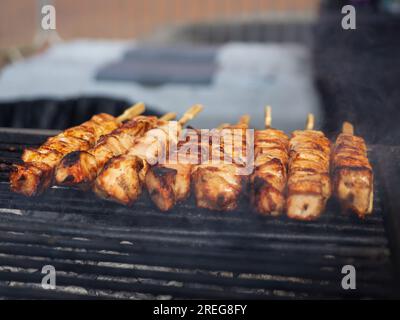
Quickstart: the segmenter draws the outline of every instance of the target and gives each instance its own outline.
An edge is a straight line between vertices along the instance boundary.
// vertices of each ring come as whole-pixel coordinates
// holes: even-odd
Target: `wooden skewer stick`
[[[306,126],[306,130],[313,130],[314,128],[314,115],[311,113],[309,113],[307,117]]]
[[[136,104],[125,110],[121,115],[117,117],[117,120],[120,122],[130,119],[141,114],[145,111],[145,107],[144,103],[140,102]]]
[[[244,125],[248,126],[250,121],[250,116],[246,114],[246,115],[241,116],[238,122],[238,125]]]
[[[346,122],[343,122],[342,128],[342,132],[346,134],[353,135],[354,135],[354,129],[353,125],[349,122],[345,121]]]
[[[172,120],[176,118],[176,113],[170,112],[165,114],[159,119],[161,120],[168,121]]]
[[[199,104],[197,104],[193,106],[188,110],[185,113],[178,121],[180,125],[183,125],[194,118],[197,114],[203,110],[203,106]]]
[[[230,126],[232,125],[229,123],[222,123],[215,129],[223,129]]]
[[[235,128],[237,126],[244,125],[248,126],[248,125],[250,121],[250,116],[248,115],[242,115],[239,120],[236,124],[232,125],[231,123],[222,123],[216,128],[218,129],[222,129],[232,127],[230,128]]]
[[[270,107],[269,105],[265,107],[265,128],[267,129],[271,128],[272,121],[271,112],[271,105]]]

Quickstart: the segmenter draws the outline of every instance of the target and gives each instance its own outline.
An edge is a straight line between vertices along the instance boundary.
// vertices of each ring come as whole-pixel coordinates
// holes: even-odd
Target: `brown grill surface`
[[[0,132],[0,297],[7,298],[229,298],[237,299],[294,298],[384,298],[400,297],[396,280],[396,239],[385,226],[393,223],[380,175],[377,169],[374,215],[362,221],[341,214],[335,201],[331,201],[321,219],[315,222],[296,222],[285,218],[273,219],[260,217],[250,212],[246,204],[238,211],[231,213],[212,212],[196,209],[192,200],[167,213],[158,212],[145,197],[131,208],[100,200],[91,194],[71,189],[53,188],[41,197],[30,199],[10,193],[8,183],[9,164],[18,160],[22,149],[28,145],[35,145],[43,141],[44,136],[35,134]],[[342,266],[352,264],[357,270],[357,289],[345,291],[341,288]],[[43,265],[53,265],[57,271],[57,290],[45,290],[40,287]],[[382,147],[372,147],[371,155],[376,169],[379,165],[375,159],[383,151],[393,154],[398,149]]]

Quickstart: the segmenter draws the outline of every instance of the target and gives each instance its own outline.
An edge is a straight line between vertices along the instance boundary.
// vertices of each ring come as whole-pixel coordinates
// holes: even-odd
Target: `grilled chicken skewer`
[[[173,113],[168,113],[159,119],[154,116],[138,116],[126,122],[121,126],[107,135],[101,137],[97,143],[93,147],[86,151],[75,151],[66,155],[57,166],[55,172],[55,180],[58,185],[77,186],[85,190],[90,188],[97,175],[104,166],[106,162],[112,158],[123,154],[133,147],[137,138],[144,135],[147,131],[158,126],[166,121],[174,119],[176,115]]]
[[[266,129],[256,131],[254,142],[255,147],[254,156],[254,164],[255,168],[253,173],[250,178],[250,201],[255,211],[261,214],[276,216],[282,213],[285,206],[285,190],[287,179],[287,166],[289,159],[289,139],[283,131],[271,128],[271,108],[267,105],[266,110],[265,125]]]
[[[118,117],[114,117],[108,114],[103,113],[94,116],[89,120],[78,126],[70,128],[59,134],[50,138],[42,145],[38,149],[29,148],[25,149],[22,156],[23,164],[13,166],[13,169],[10,175],[10,186],[12,191],[28,196],[34,196],[39,194],[52,185],[54,169],[65,155],[74,151],[90,149],[98,141],[101,136],[108,134],[123,124],[121,123],[144,112],[145,108],[143,103],[139,103],[134,106],[126,110],[123,114]]]
[[[237,208],[238,201],[244,190],[244,186],[248,180],[248,176],[237,174],[241,167],[246,164],[244,159],[239,159],[243,154],[247,141],[247,131],[249,120],[248,115],[241,118],[238,124],[223,128],[219,134],[220,134],[224,144],[216,146],[212,145],[212,156],[215,160],[214,152],[219,156],[216,162],[211,159],[209,159],[194,167],[192,174],[192,184],[197,206],[205,209],[224,211],[231,211]],[[238,136],[234,129],[240,129],[242,133]],[[226,157],[230,158],[227,164]],[[221,151],[224,159],[221,158]],[[240,150],[236,149],[239,145]]]
[[[334,193],[342,205],[343,209],[351,211],[357,214],[361,219],[373,212],[373,172],[367,156],[367,148],[364,139],[354,135],[354,130],[352,125],[344,121],[342,133],[337,138],[332,153],[332,173]]]
[[[149,166],[148,161],[152,161],[160,156],[162,152],[168,152],[169,144],[176,143],[182,127],[185,123],[195,117],[203,108],[199,105],[195,105],[187,111],[179,121],[165,121],[156,128],[148,131],[141,137],[137,139],[134,146],[126,154],[115,157],[108,161],[97,177],[94,184],[94,190],[99,197],[110,200],[126,205],[132,205],[138,198],[142,191],[142,186]],[[173,127],[176,131],[176,136],[169,131]],[[160,146],[160,142],[165,142],[165,145]]]
[[[183,142],[177,145],[177,149],[170,153],[166,163],[151,166],[146,174],[145,181],[146,188],[154,204],[162,211],[167,211],[172,209],[176,204],[185,200],[189,197],[191,189],[191,173],[194,166],[200,164],[202,155],[208,155],[210,152],[210,141],[201,141],[200,131],[196,130],[190,130],[185,133]],[[221,129],[230,125],[225,123],[220,125],[217,129]]]
[[[293,132],[289,144],[289,151],[290,157],[288,170],[289,174],[287,189],[287,214],[289,218],[301,220],[312,220],[318,218],[324,209],[327,201],[331,194],[331,187],[329,171],[330,157],[330,142],[321,131],[313,131],[314,121],[313,115],[309,114],[307,123],[306,130],[298,130]]]

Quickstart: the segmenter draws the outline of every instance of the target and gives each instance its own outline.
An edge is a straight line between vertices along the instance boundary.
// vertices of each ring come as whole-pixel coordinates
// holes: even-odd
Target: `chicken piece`
[[[131,120],[126,122],[120,127],[108,134],[101,137],[97,143],[93,147],[86,151],[75,151],[66,155],[57,166],[55,172],[55,180],[58,185],[74,186],[78,186],[82,189],[89,189],[97,175],[104,166],[106,162],[112,158],[125,153],[134,145],[136,139],[152,128],[156,127],[157,123],[157,117],[138,116]]]
[[[260,214],[276,216],[280,214],[284,210],[285,204],[285,190],[287,178],[287,167],[289,156],[288,150],[289,146],[289,139],[282,131],[273,129],[265,129],[267,130],[256,131],[255,136],[255,163],[254,161],[255,168],[250,180],[250,201],[254,209]]]
[[[173,208],[176,203],[186,200],[190,193],[190,178],[192,165],[188,164],[165,164],[163,165],[157,165],[150,168],[147,173],[145,179],[146,188],[152,200],[159,209],[163,211],[167,211]]]
[[[318,218],[324,209],[327,201],[331,194],[331,186],[329,172],[330,142],[321,131],[309,130],[300,131],[294,131],[289,143],[289,152],[290,156],[289,165],[289,175],[287,189],[287,214],[289,218],[300,220],[312,220]]]
[[[101,172],[95,180],[94,189],[93,189],[96,194],[102,198],[110,200],[116,200],[120,203],[128,206],[133,204],[141,194],[142,190],[142,183],[139,174],[143,167],[143,162],[139,157],[123,155],[121,156],[115,157],[108,161]]]
[[[235,210],[248,182],[248,176],[240,174],[240,170],[246,165],[247,157],[246,151],[247,131],[247,125],[237,125],[222,129],[219,133],[214,132],[214,134],[221,134],[221,145],[211,145],[211,156],[209,160],[203,161],[203,163],[193,168],[192,175],[192,184],[197,206],[206,209],[222,211],[230,211]],[[234,133],[233,129],[237,129],[241,130],[241,134]]]
[[[99,114],[94,116],[88,121],[79,126],[68,129],[56,136],[49,138],[43,145],[36,149],[28,148],[23,152],[22,159],[25,163],[15,165],[10,175],[10,186],[12,191],[28,196],[33,196],[41,193],[52,184],[54,169],[65,154],[78,150],[85,150],[89,148],[99,139],[101,135],[107,134],[118,127],[119,123],[115,117],[107,114]]]
[[[160,210],[167,211],[171,209],[179,202],[186,200],[190,194],[191,172],[194,165],[198,164],[201,153],[199,153],[200,143],[200,136],[198,131],[189,131],[182,143],[178,145],[177,150],[171,154],[166,163],[158,164],[151,166],[147,172],[145,179],[145,184],[151,199]]]
[[[121,156],[115,157],[108,161],[95,180],[94,189],[97,195],[105,199],[111,200],[126,205],[132,205],[137,199],[142,191],[142,185],[145,179],[146,174],[149,168],[149,162],[152,163],[157,160],[161,153],[168,152],[168,145],[177,139],[170,131],[170,123],[175,123],[179,135],[180,129],[180,124],[174,121],[161,121],[159,127],[149,130],[141,137],[136,140],[134,146],[125,154]]]
[[[26,196],[33,196],[41,193],[50,186],[52,179],[52,172],[51,167],[41,162],[34,163],[28,162],[22,165],[13,165],[10,177],[11,185],[11,190],[22,194]]]
[[[362,138],[351,134],[343,133],[338,136],[332,154],[332,171],[334,192],[341,204],[344,210],[353,212],[361,218],[365,218],[365,216],[371,214],[373,209],[373,171],[368,159],[366,144]]]
[[[238,202],[248,178],[242,175],[238,175],[234,165],[220,165],[214,166],[207,164],[197,166],[192,174],[192,183],[193,189],[196,199],[196,203],[198,207],[212,210],[225,211],[231,211],[237,209]]]

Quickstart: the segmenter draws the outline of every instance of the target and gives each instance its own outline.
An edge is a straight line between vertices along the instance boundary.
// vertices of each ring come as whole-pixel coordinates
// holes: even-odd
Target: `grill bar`
[[[90,251],[87,245],[75,246],[70,245],[66,246],[56,242],[52,245],[63,249],[53,249],[50,245],[26,243],[14,241],[18,243],[3,242],[0,246],[0,252],[11,254],[13,253],[22,255],[26,254],[25,249],[25,245],[29,245],[30,249],[28,255],[32,255],[45,257],[51,255],[52,257],[73,259],[74,255],[78,259],[89,259],[99,261],[105,261],[119,263],[127,263],[140,264],[147,263],[154,266],[163,266],[177,268],[181,267],[186,268],[197,268],[235,272],[265,273],[276,274],[288,273],[294,276],[311,276],[316,279],[327,280],[331,279],[335,280],[338,278],[336,268],[332,265],[326,264],[322,256],[319,265],[308,263],[306,270],[298,269],[298,265],[294,265],[293,261],[286,261],[285,256],[281,257],[279,261],[266,261],[263,259],[255,259],[252,255],[246,256],[244,253],[238,256],[247,259],[245,265],[243,265],[243,260],[229,256],[218,257],[211,255],[205,257],[200,254],[190,254],[189,250],[183,251],[181,255],[177,250],[165,250],[159,251],[146,248],[146,254],[138,250],[127,250],[123,252],[110,250],[107,246],[101,247],[103,251],[112,251],[112,254],[107,254]],[[376,272],[376,266],[361,262],[357,265],[359,272],[359,279],[363,279],[363,272],[366,278],[372,273]],[[373,276],[377,281],[390,280],[387,274]],[[68,250],[72,248],[79,249],[81,252],[72,252]],[[342,262],[351,262],[352,259],[345,260]],[[9,241],[14,240],[11,236]],[[302,258],[307,259],[308,255]],[[286,263],[292,265],[284,265]]]
[[[45,290],[41,288],[39,289],[31,288],[26,286],[22,287],[13,287],[6,284],[0,283],[0,295],[12,299],[61,299],[65,300],[70,299],[90,299],[91,297],[86,295],[82,295],[69,293],[65,292],[61,292],[50,290]],[[91,296],[97,299],[102,297],[97,297]]]
[[[324,281],[319,284],[323,287],[318,289],[312,284],[311,280],[305,280],[301,281],[295,278],[286,278],[270,277],[270,279],[226,276],[222,277],[217,276],[204,272],[198,273],[194,277],[192,272],[180,272],[180,273],[165,271],[150,271],[137,269],[133,270],[134,265],[129,265],[133,268],[119,268],[95,265],[93,261],[92,264],[84,264],[77,265],[73,263],[62,261],[56,261],[48,259],[34,260],[36,259],[23,257],[23,262],[20,259],[7,257],[4,258],[0,257],[0,264],[8,266],[35,269],[41,269],[44,263],[51,264],[59,271],[64,272],[79,273],[95,277],[114,277],[140,279],[150,279],[170,281],[176,281],[185,283],[194,281],[200,284],[213,285],[225,287],[237,287],[263,289],[267,287],[272,287],[277,290],[297,292],[304,295],[311,293],[320,296],[332,294],[332,298],[337,290],[331,287],[333,282]],[[374,290],[372,294],[377,294]]]

